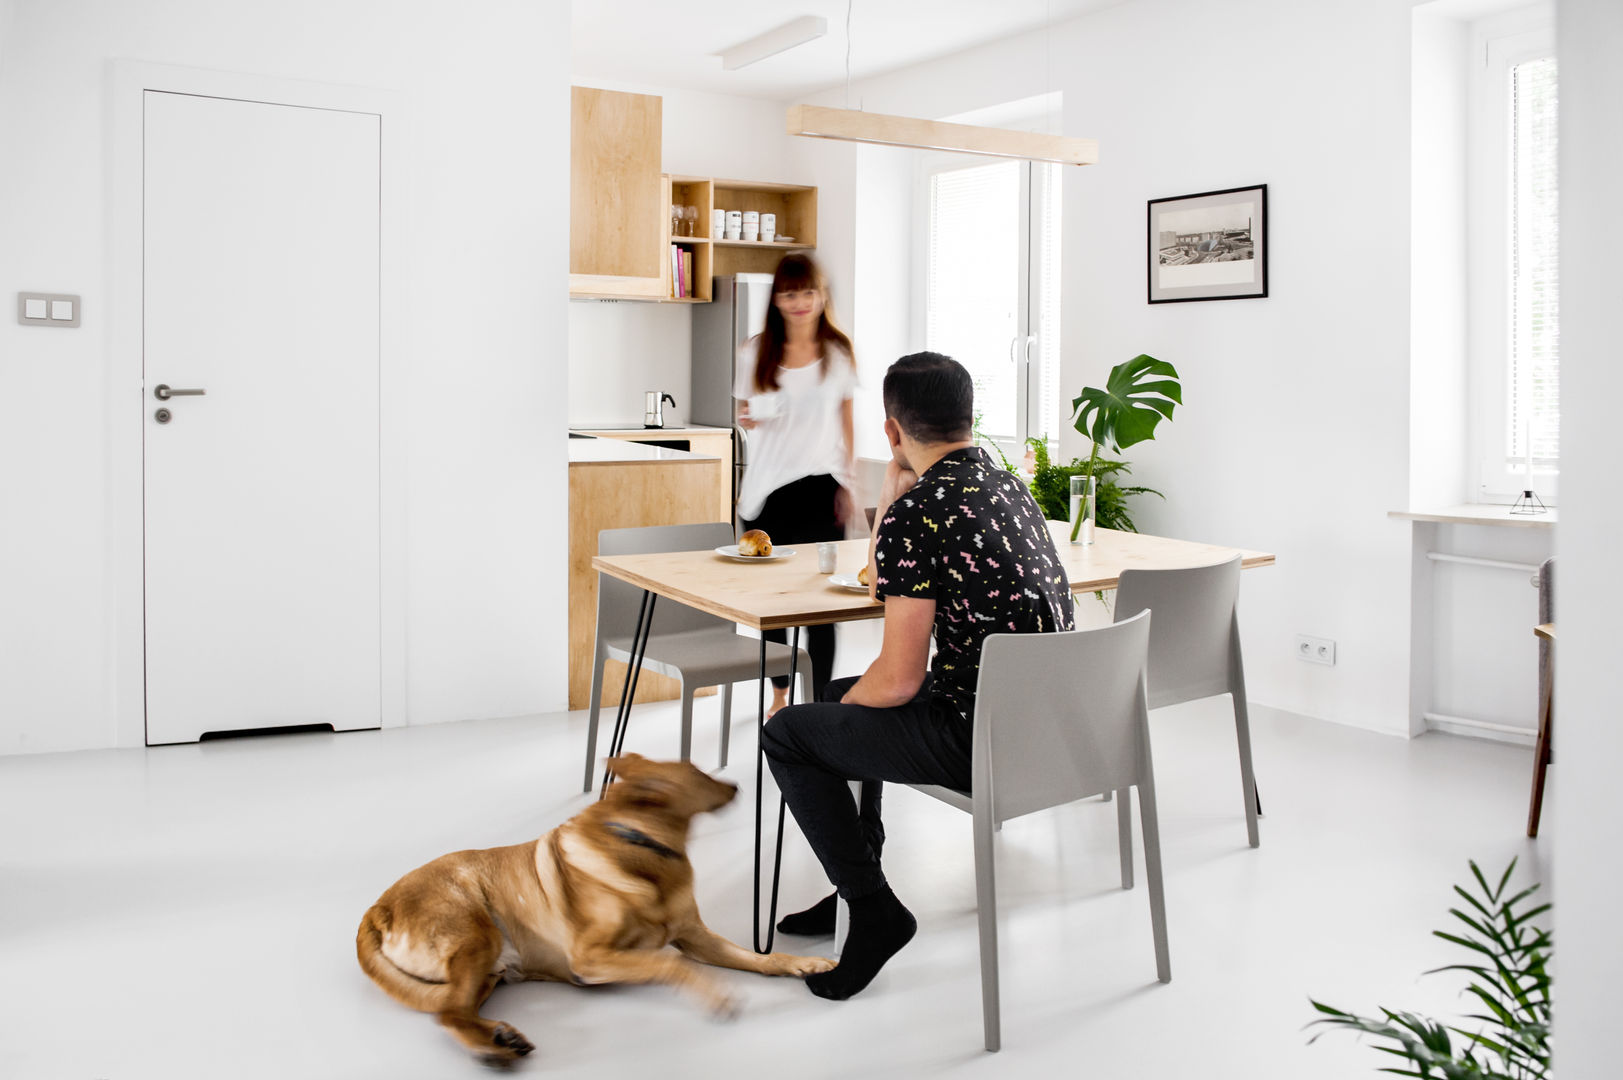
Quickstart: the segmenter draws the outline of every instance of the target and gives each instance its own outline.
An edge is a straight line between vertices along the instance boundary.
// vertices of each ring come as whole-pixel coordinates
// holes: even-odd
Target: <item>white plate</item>
[[[868,585],[861,583],[857,574],[833,574],[826,579],[830,584],[847,589],[865,593],[869,591]]]
[[[762,556],[749,556],[740,554],[736,544],[720,546],[714,549],[715,554],[743,562],[757,563],[775,561],[790,558],[796,555],[796,550],[791,548],[775,548],[770,555]]]

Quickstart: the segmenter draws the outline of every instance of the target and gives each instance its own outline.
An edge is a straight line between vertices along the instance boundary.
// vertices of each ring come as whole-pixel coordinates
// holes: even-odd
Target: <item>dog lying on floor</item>
[[[737,1003],[722,985],[693,961],[771,975],[801,976],[833,968],[832,960],[775,953],[760,956],[715,934],[701,921],[693,895],[693,870],[684,850],[692,816],[723,807],[736,796],[738,786],[711,778],[688,762],[654,762],[633,753],[608,762],[617,777],[601,800],[537,840],[525,844],[447,854],[405,875],[364,914],[356,938],[360,967],[394,999],[411,1008],[430,1013],[481,1060],[499,1066],[531,1052],[533,1045],[511,1025],[482,1018],[478,1011],[498,983],[537,979],[576,983],[665,983],[691,990],[718,1015],[735,1015]]]

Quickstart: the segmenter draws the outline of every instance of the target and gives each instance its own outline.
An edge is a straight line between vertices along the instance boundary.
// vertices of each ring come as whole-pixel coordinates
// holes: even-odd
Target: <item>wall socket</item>
[[[1295,653],[1298,659],[1330,666],[1335,665],[1336,645],[1334,640],[1299,634],[1295,638]]]

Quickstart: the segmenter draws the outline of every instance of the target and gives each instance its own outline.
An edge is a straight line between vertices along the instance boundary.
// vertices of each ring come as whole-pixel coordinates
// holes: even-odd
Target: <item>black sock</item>
[[[910,941],[916,932],[916,920],[887,885],[878,892],[850,901],[850,931],[840,961],[833,970],[808,976],[805,981],[812,994],[831,1000],[845,1000],[866,987],[889,959]]]
[[[831,893],[804,911],[784,916],[778,923],[776,928],[778,932],[798,936],[824,936],[834,934],[836,923],[837,893]]]

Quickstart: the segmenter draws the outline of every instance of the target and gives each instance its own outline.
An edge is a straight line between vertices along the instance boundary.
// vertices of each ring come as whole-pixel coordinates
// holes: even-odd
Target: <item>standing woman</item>
[[[748,465],[739,495],[738,512],[744,528],[767,531],[774,545],[812,544],[845,538],[845,522],[854,503],[847,492],[854,475],[852,397],[857,383],[851,339],[832,320],[826,278],[806,254],[786,254],[776,269],[764,330],[740,350],[735,396],[741,401],[739,425],[750,432]],[[813,700],[817,700],[830,679],[835,648],[833,625],[807,627],[807,650],[811,659]],[[774,678],[773,713],[787,702],[788,678]],[[769,640],[785,641],[785,631],[767,631]]]

